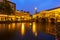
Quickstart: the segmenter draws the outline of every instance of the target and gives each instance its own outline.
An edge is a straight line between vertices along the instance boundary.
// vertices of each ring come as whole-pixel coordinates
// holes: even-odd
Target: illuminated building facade
[[[14,12],[14,13],[11,14],[13,15],[9,15],[9,16],[4,14],[0,14],[0,21],[4,21],[8,20],[12,21],[10,20],[15,20],[15,16],[12,14],[15,14],[16,8],[16,4],[7,0],[7,1],[10,5],[10,6]],[[0,0],[1,1],[0,4],[5,2],[5,0]],[[0,11],[1,13],[1,9]]]
[[[48,18],[49,23],[50,22],[50,18],[52,18],[56,20],[54,21],[60,22],[59,18],[60,16],[60,7],[57,7],[52,9],[46,10],[44,10],[36,14],[33,14],[33,18],[36,18],[38,15],[38,18]]]
[[[21,11],[17,11],[16,10],[15,15],[20,17],[20,19],[28,20],[32,17],[30,17],[30,13],[22,10]]]

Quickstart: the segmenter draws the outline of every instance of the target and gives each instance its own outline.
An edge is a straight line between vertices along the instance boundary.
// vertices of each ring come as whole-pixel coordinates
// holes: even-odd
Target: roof
[[[6,1],[15,5],[16,5],[16,4],[10,1]]]
[[[54,7],[56,8],[52,8],[45,11],[48,11],[60,8],[60,7]]]

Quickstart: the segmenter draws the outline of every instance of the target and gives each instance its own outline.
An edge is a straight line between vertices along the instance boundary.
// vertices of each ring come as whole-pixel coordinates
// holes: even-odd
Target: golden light
[[[9,31],[11,29],[11,25],[9,23],[8,27]]]
[[[15,23],[12,23],[12,28],[14,31],[15,27]]]
[[[14,22],[15,20],[15,18],[11,18],[13,19]]]
[[[11,18],[8,19],[11,21]]]
[[[22,22],[21,33],[22,37],[23,36],[25,32],[24,22],[23,24]]]
[[[36,25],[34,21],[33,23],[33,27],[32,30],[34,34],[36,31]]]
[[[32,28],[33,26],[32,30],[35,36],[37,36],[36,25],[35,21],[34,23],[33,21],[33,25]]]
[[[21,17],[24,18],[24,16]]]
[[[1,22],[1,18],[0,16],[0,20]]]
[[[13,15],[8,15],[8,17],[14,17],[15,19],[15,16]]]
[[[35,16],[37,15],[33,15],[33,18],[37,17]]]
[[[32,19],[31,16],[30,19]]]
[[[29,24],[32,25],[32,23]]]
[[[57,18],[57,22],[60,22],[60,15],[58,15]]]
[[[20,18],[20,16],[16,16],[16,18]]]
[[[17,23],[17,29],[20,29],[21,27],[22,24],[21,23]],[[20,31],[21,31],[22,30],[20,30]]]
[[[28,20],[26,18],[23,20]]]
[[[8,15],[1,15],[0,13],[0,17],[1,16],[5,17],[4,16],[6,17]]]

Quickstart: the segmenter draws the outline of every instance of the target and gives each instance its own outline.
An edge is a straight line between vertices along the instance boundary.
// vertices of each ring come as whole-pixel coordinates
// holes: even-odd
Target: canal
[[[55,40],[56,35],[55,37],[56,33],[56,24],[46,23],[32,22],[33,23],[27,22],[22,22],[24,23],[21,22],[19,23],[0,23],[0,40]]]

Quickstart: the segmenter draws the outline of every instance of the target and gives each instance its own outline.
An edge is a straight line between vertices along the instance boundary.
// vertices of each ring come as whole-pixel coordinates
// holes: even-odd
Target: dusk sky
[[[34,13],[34,8],[37,7],[37,10],[38,12],[43,10],[47,10],[52,8],[59,7],[60,5],[60,0],[10,0],[15,3],[16,3],[16,8],[17,10],[21,10],[28,11],[32,14]]]

